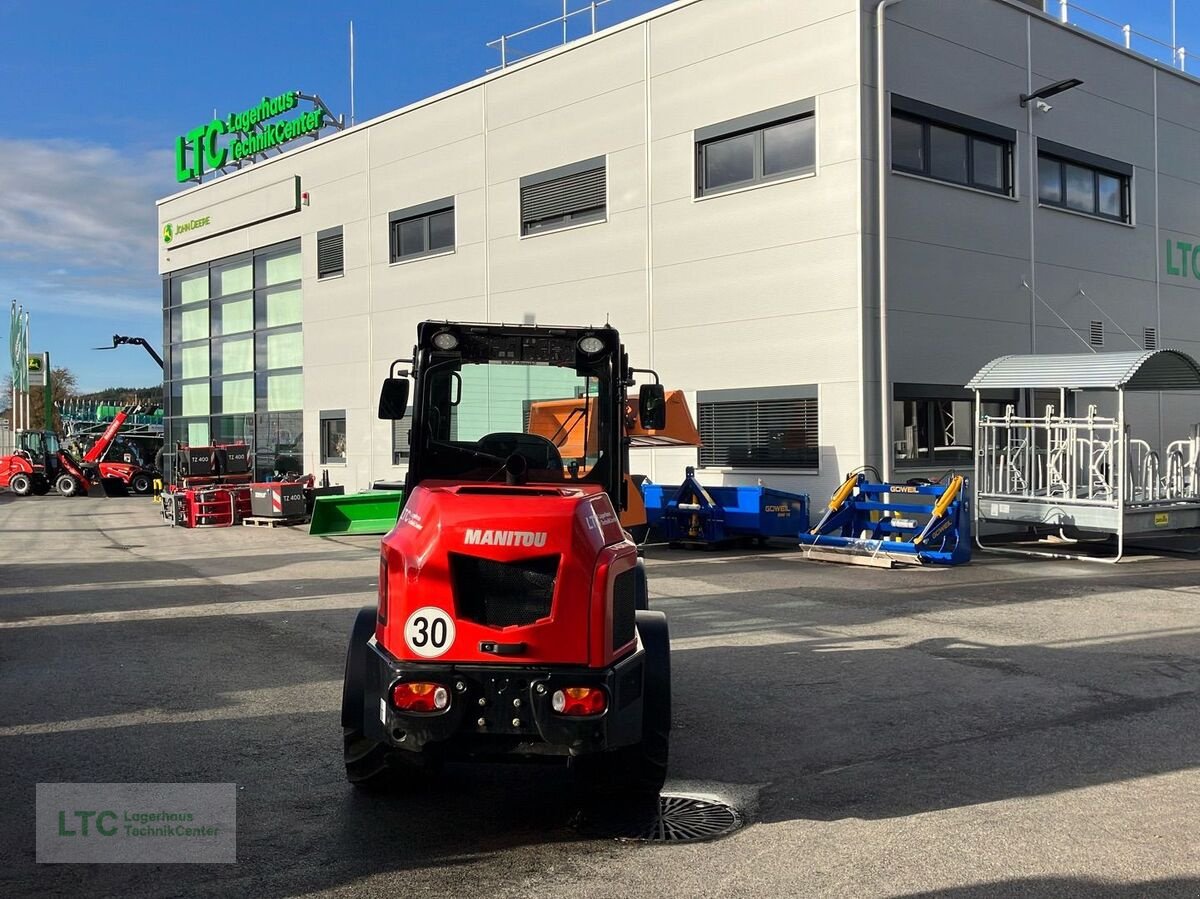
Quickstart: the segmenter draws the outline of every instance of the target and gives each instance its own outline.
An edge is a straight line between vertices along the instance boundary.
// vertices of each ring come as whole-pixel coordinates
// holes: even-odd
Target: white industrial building
[[[1109,43],[1016,0],[904,0],[880,5],[874,0],[683,0],[415,104],[192,187],[159,202],[164,305],[169,439],[194,443],[253,441],[262,475],[286,462],[356,489],[403,475],[406,432],[374,417],[377,391],[393,360],[408,355],[421,319],[615,325],[637,366],[655,368],[668,386],[686,389],[705,438],[704,449],[641,450],[634,466],[662,483],[676,482],[690,463],[707,483],[767,483],[824,497],[849,469],[865,464],[912,475],[971,464],[970,406],[964,385],[985,363],[1002,354],[1104,351],[1165,345],[1200,354],[1200,84],[1189,76]],[[1200,419],[1196,397],[1156,394],[1132,404],[1129,418],[1145,433]],[[1039,103],[1020,98],[1071,78],[1083,82]],[[1044,398],[1013,395],[994,399],[1039,408]],[[876,197],[882,183],[886,210],[881,241]]]

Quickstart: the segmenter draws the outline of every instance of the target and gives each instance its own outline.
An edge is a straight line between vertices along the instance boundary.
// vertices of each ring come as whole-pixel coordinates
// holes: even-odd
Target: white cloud
[[[82,315],[113,311],[145,313],[158,307],[158,279],[156,273],[156,199],[172,190],[170,151],[124,152],[110,146],[63,140],[30,141],[0,138],[0,273],[9,286],[34,293],[15,298],[35,308],[49,304],[78,311]]]
[[[61,140],[39,141],[0,139],[0,220],[0,253],[6,253],[8,244],[38,253],[54,254],[64,263],[74,261],[96,266],[153,265],[156,223],[154,200],[167,192],[172,162],[168,150],[128,155],[112,147]]]

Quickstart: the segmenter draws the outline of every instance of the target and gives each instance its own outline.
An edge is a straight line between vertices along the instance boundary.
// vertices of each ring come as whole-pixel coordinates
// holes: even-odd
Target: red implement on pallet
[[[251,514],[251,470],[252,456],[248,445],[240,443],[220,446],[178,446],[176,454],[177,482],[161,495],[163,518],[172,525],[191,528],[204,527],[228,527],[239,524]]]

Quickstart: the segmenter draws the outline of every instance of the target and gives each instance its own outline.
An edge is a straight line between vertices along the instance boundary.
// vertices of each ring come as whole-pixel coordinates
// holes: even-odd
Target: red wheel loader
[[[89,480],[83,468],[67,453],[61,450],[57,435],[52,432],[20,431],[16,435],[17,448],[12,454],[0,456],[0,488],[8,488],[18,496],[45,495],[52,487],[64,496],[86,494]]]
[[[363,608],[354,623],[346,659],[342,712],[345,769],[352,784],[370,786],[431,776],[443,760],[514,759],[566,763],[587,787],[638,794],[657,794],[666,776],[671,711],[669,637],[665,615],[649,610],[644,565],[619,518],[629,501],[626,390],[635,380],[615,329],[424,322],[412,358],[394,364],[380,396],[379,418],[395,420],[411,413],[409,466],[403,505],[395,528],[382,540],[377,607]],[[566,464],[554,442],[529,429],[533,403],[586,398],[586,444]],[[664,390],[653,372],[654,383],[641,386],[638,405],[642,428],[664,427]]]

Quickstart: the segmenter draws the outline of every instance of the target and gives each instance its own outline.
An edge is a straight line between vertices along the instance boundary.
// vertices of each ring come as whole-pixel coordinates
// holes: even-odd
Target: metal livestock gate
[[[1132,434],[1126,420],[1126,393],[1184,390],[1200,391],[1200,365],[1189,355],[1173,350],[1114,353],[1004,356],[990,362],[966,386],[975,391],[975,536],[980,549],[1048,557],[1120,561],[1129,535],[1164,534],[1200,527],[1200,425],[1191,424],[1189,432],[1159,449]],[[1115,541],[1116,554],[1104,558],[1067,551],[984,544],[980,530],[984,523],[1019,528],[1027,536],[1057,536],[1067,547],[1090,540]],[[1011,404],[1002,416],[984,415],[982,393],[992,391],[1057,391],[1058,406],[1047,405],[1044,415],[1017,415]],[[1101,392],[1115,398],[1115,415],[1100,415],[1098,405],[1090,404],[1085,415],[1067,415],[1069,393]]]

